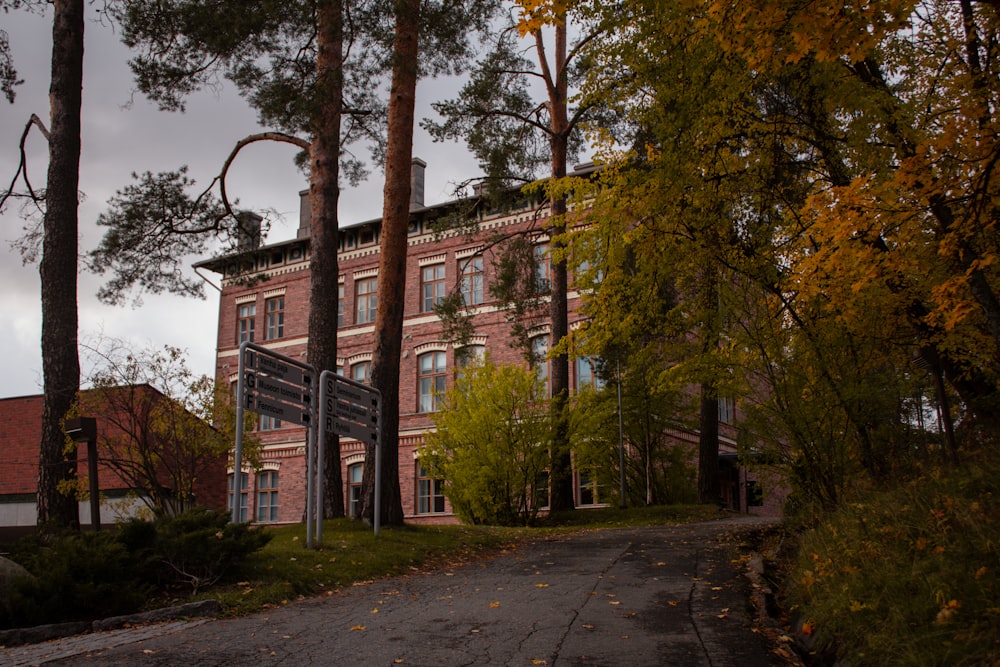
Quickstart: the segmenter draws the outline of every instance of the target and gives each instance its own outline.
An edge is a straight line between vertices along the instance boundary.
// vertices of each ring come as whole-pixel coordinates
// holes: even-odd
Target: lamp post
[[[66,420],[64,428],[66,435],[76,442],[87,444],[89,489],[91,516],[91,524],[96,532],[100,530],[100,506],[97,463],[97,437],[96,418],[90,417],[80,417]]]

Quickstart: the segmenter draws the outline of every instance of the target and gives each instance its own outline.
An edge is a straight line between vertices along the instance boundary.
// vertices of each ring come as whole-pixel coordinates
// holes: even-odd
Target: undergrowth
[[[788,578],[788,601],[799,620],[800,633],[809,636],[816,654],[839,665],[1000,665],[1000,465],[982,456],[957,467],[929,469],[895,488],[869,489],[859,493],[802,535],[799,551]]]

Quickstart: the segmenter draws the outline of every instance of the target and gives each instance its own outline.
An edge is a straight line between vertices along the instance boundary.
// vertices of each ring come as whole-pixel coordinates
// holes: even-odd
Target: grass
[[[816,651],[842,665],[997,665],[1000,645],[1000,465],[984,456],[956,468],[930,468],[917,477],[889,488],[871,488],[861,492],[802,536],[798,556],[789,576],[789,597],[805,634],[812,636]]]
[[[325,594],[338,588],[386,577],[459,564],[472,559],[503,552],[526,540],[586,529],[672,524],[711,519],[720,516],[719,510],[711,506],[678,505],[646,508],[581,510],[547,518],[536,528],[507,528],[459,525],[383,527],[378,538],[374,537],[372,529],[359,522],[347,519],[324,521],[322,544],[311,550],[305,548],[306,530],[304,524],[265,528],[274,536],[271,542],[228,575],[227,583],[214,586],[197,597],[219,599],[227,615],[239,615],[282,604],[294,599]],[[192,598],[168,599],[161,597],[150,602],[150,607],[189,601]]]

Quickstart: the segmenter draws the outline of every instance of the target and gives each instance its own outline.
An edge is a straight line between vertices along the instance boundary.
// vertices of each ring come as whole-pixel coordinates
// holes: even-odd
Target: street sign
[[[334,417],[327,416],[326,419],[326,430],[350,437],[365,443],[372,444],[376,443],[377,434],[374,425],[370,426],[366,426]]]
[[[300,385],[311,385],[311,374],[296,366],[282,361],[274,356],[252,350],[247,350],[246,366],[264,373],[277,380],[283,380],[291,384]]]
[[[305,426],[309,425],[311,421],[308,409],[277,401],[259,395],[255,396],[247,396],[246,404],[247,408],[260,414],[295,423]]]
[[[258,392],[279,400],[309,405],[311,401],[310,394],[305,387],[293,384],[267,376],[258,374],[248,371],[245,378],[245,386],[248,391]]]
[[[327,393],[332,394],[342,401],[349,402],[354,404],[368,406],[377,409],[379,393],[375,390],[352,383],[336,375],[334,378],[327,380]]]
[[[365,386],[359,383],[325,371],[321,377],[320,400],[323,425],[326,431],[333,431],[369,444],[376,444],[377,434],[380,407],[380,393],[376,390]]]
[[[337,400],[333,406],[335,415],[341,418],[362,423],[372,423],[375,418],[373,411],[363,406]]]

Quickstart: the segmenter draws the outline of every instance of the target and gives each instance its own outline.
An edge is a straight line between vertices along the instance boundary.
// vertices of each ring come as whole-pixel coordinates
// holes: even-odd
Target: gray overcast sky
[[[189,175],[204,186],[214,177],[236,140],[259,130],[255,114],[227,81],[220,90],[191,97],[185,114],[159,112],[154,105],[132,92],[132,81],[127,65],[129,53],[111,27],[96,23],[90,11],[85,46],[81,179],[80,235],[81,253],[96,246],[101,233],[94,222],[110,196],[130,182],[132,172],[161,171],[189,165]],[[83,342],[101,335],[129,340],[138,347],[161,347],[167,343],[188,350],[189,365],[195,372],[213,374],[217,323],[218,294],[209,287],[206,300],[146,295],[141,306],[109,307],[94,298],[102,278],[81,273],[79,284],[80,338]],[[0,353],[0,398],[40,393],[42,384],[40,349],[40,291],[37,265],[22,265],[20,255],[9,246],[25,226],[15,203],[0,219]],[[47,121],[51,33],[50,18],[19,11],[0,15],[0,27],[8,32],[15,65],[25,83],[18,87],[15,104],[0,102],[0,186],[5,190],[17,166],[19,137],[32,112]],[[306,177],[293,165],[294,146],[256,144],[243,151],[232,172],[227,191],[248,209],[274,209],[284,218],[272,226],[268,242],[294,237],[298,219],[298,192],[307,186]],[[460,146],[435,144],[418,128],[413,153],[428,162],[425,201],[430,205],[450,198],[455,184],[479,173],[475,160]],[[342,192],[340,207],[342,225],[381,215],[382,170],[374,168],[367,184]],[[29,175],[35,188],[44,187],[47,145],[39,133],[33,130],[27,145]],[[454,95],[458,85],[453,81],[423,81],[418,90],[418,118],[430,115],[429,101]]]

